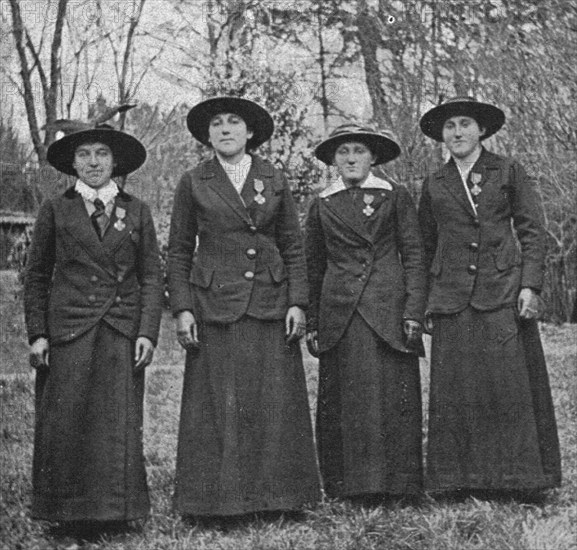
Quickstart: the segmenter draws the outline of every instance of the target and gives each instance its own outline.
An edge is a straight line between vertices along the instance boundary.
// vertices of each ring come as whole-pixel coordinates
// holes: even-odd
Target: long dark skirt
[[[394,494],[413,494],[422,490],[422,411],[418,357],[393,349],[376,334],[359,314],[355,313],[349,326],[338,344],[320,357],[319,388],[317,423],[317,436],[320,466],[326,493],[330,496],[352,496],[385,493]]]
[[[142,446],[142,424],[144,381],[144,372],[133,375],[133,343],[106,323],[102,322],[85,334],[70,343],[52,346],[50,352],[50,367],[48,371],[38,371],[36,381],[36,423],[33,468],[33,491],[32,514],[35,518],[56,521],[94,520],[130,520],[147,516],[149,504]]]
[[[175,508],[184,515],[209,516],[220,515],[224,516],[271,510],[293,510],[319,498],[319,486],[306,384],[299,344],[285,346],[283,321],[265,321],[245,317],[233,324],[221,325],[203,325],[200,329],[201,350],[188,353],[186,360],[176,470]]]
[[[457,314],[435,316],[432,343],[430,409],[426,488],[432,491],[467,489],[531,490],[559,486],[561,478],[559,443],[545,361],[536,321],[520,321],[512,306],[491,312],[482,312],[469,308]]]

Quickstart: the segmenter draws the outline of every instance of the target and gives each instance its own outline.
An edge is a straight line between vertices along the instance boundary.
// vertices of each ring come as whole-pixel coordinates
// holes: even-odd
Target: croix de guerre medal
[[[364,206],[363,213],[368,217],[370,217],[374,211],[374,209],[371,205],[374,201],[374,195],[368,194],[365,193],[363,197],[363,201],[365,204],[365,208]]]
[[[260,180],[255,178],[254,183],[254,189],[256,193],[254,200],[257,204],[261,205],[265,203],[266,201],[265,197],[261,194],[264,190],[264,183]]]
[[[479,185],[480,182],[482,177],[481,174],[475,173],[471,173],[471,183],[473,184],[470,190],[472,195],[476,197],[481,193],[482,189]]]
[[[126,210],[122,208],[118,207],[116,207],[115,214],[117,218],[116,222],[115,222],[113,227],[118,231],[121,231],[125,229],[126,225],[124,221],[123,221],[126,216]]]

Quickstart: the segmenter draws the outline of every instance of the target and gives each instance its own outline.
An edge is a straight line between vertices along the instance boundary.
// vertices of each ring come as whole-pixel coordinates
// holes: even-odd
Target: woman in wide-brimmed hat
[[[422,247],[414,204],[407,190],[402,186],[371,174],[371,166],[391,161],[400,154],[400,148],[389,135],[352,124],[337,127],[315,150],[316,157],[328,165],[335,165],[340,176],[312,202],[306,225],[306,247],[310,292],[307,342],[311,353],[320,358],[317,433],[319,459],[325,490],[329,496],[357,497],[419,494],[422,484],[421,398],[418,356],[424,353],[421,339],[425,294],[425,278]]]
[[[152,217],[147,206],[118,187],[112,178],[126,175],[142,165],[146,157],[146,150],[136,138],[108,127],[98,127],[69,134],[51,145],[47,153],[48,161],[61,172],[75,176],[78,180],[64,194],[44,202],[39,211],[33,235],[25,279],[24,302],[32,365],[36,370],[36,422],[33,473],[32,515],[36,518],[61,522],[72,522],[70,526],[102,527],[104,521],[127,521],[145,517],[150,510],[142,445],[142,413],[144,389],[144,368],[151,360],[159,329],[162,297],[159,254]]]
[[[213,148],[215,157],[183,175],[176,192],[169,239],[168,262],[170,301],[177,323],[178,342],[187,350],[176,471],[175,507],[181,514],[196,516],[229,516],[252,512],[294,510],[318,498],[319,484],[299,339],[304,335],[307,300],[306,268],[299,223],[291,192],[283,173],[256,155],[246,153],[271,138],[274,123],[267,111],[252,101],[234,97],[217,97],[202,102],[191,109],[187,121],[189,130],[198,141]]]
[[[561,476],[557,433],[546,368],[536,320],[541,306],[539,295],[543,279],[545,251],[545,237],[539,201],[532,182],[518,162],[488,152],[480,142],[497,132],[505,122],[504,113],[498,107],[466,97],[457,97],[430,110],[421,119],[422,132],[435,140],[444,142],[451,156],[447,164],[426,179],[423,186],[419,215],[430,278],[428,304],[432,331],[431,384],[426,487],[432,491],[477,490],[531,490],[559,486]]]

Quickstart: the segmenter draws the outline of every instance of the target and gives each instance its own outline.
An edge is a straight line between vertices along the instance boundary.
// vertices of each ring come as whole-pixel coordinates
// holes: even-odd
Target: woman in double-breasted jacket
[[[326,491],[331,496],[363,496],[388,493],[400,495],[420,492],[422,481],[421,426],[421,401],[418,356],[423,353],[420,331],[424,313],[425,281],[422,246],[415,209],[407,189],[371,174],[371,166],[393,160],[400,152],[398,145],[385,135],[351,124],[338,127],[315,151],[317,157],[327,164],[336,164],[340,176],[312,202],[306,225],[306,251],[309,275],[310,301],[307,339],[311,352],[320,357],[317,435],[320,465]]]
[[[307,305],[306,269],[299,223],[290,189],[283,174],[263,159],[245,152],[268,140],[273,130],[272,118],[262,107],[246,99],[223,97],[207,100],[192,108],[188,118],[189,130],[198,140],[213,147],[216,156],[183,176],[176,191],[170,234],[168,259],[170,302],[177,321],[177,337],[187,351],[177,459],[175,506],[182,514],[200,516],[217,515],[226,516],[266,510],[291,510],[317,498],[319,487],[303,366],[298,340],[305,332],[304,310]]]
[[[484,489],[530,490],[556,486],[560,481],[559,446],[546,369],[536,319],[539,312],[545,253],[545,236],[538,199],[532,183],[519,163],[487,151],[480,142],[499,130],[505,120],[504,113],[497,107],[468,98],[455,98],[427,112],[421,120],[421,127],[426,135],[445,143],[451,154],[449,162],[427,178],[423,185],[419,214],[429,272],[428,310],[432,323],[431,387],[427,464],[427,487],[433,491]]]
[[[25,276],[24,301],[32,364],[36,369],[36,422],[33,473],[32,515],[36,518],[61,522],[131,520],[147,516],[149,504],[142,446],[142,419],[144,387],[144,368],[151,360],[159,329],[162,297],[159,254],[153,221],[148,206],[118,187],[111,177],[122,176],[137,169],[147,157],[144,147],[133,137],[109,128],[98,128],[69,134],[48,148],[48,161],[59,170],[78,177],[77,183],[62,195],[44,202],[37,217]]]

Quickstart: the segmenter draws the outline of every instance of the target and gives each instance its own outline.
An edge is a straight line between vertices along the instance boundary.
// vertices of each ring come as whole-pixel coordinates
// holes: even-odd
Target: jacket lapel
[[[458,169],[453,159],[451,159],[443,168],[436,178],[439,182],[455,199],[459,203],[464,207],[471,216],[476,217],[476,215],[470,203],[466,192]]]
[[[471,173],[480,174],[481,179],[478,185],[481,187],[481,191],[478,197],[478,210],[484,208],[488,198],[499,187],[494,184],[500,180],[502,167],[498,160],[493,155],[483,148],[482,154],[471,171]]]
[[[134,216],[132,212],[130,196],[123,192],[120,192],[115,199],[115,207],[112,214],[109,225],[103,239],[102,243],[105,248],[111,255],[120,245],[133,231],[135,227]]]
[[[363,202],[362,197],[364,193],[364,189],[358,189],[356,199],[353,205],[353,200],[352,193],[347,190],[341,191],[335,194],[327,196],[321,199],[326,208],[337,217],[346,225],[358,235],[364,239],[372,242],[368,229],[361,218],[354,209],[363,209]]]
[[[64,215],[66,222],[66,228],[68,232],[88,253],[96,263],[114,275],[115,267],[111,257],[107,253],[93,227],[82,197],[77,193],[72,190],[67,193],[68,200],[62,203],[65,210]]]
[[[395,191],[391,191],[377,188],[378,189],[366,189],[370,194],[375,196],[371,205],[375,211],[368,219],[374,219],[374,223],[368,225],[371,232],[371,239],[374,241],[379,232],[380,228],[383,227],[382,221],[388,218],[393,201],[392,200],[392,196]]]
[[[211,159],[206,164],[201,178],[207,181],[207,185],[223,199],[223,200],[242,220],[251,225],[253,223],[246,208],[239,195],[220,164],[216,159]]]
[[[251,218],[257,227],[261,226],[263,220],[266,216],[268,209],[273,201],[273,196],[275,192],[272,179],[274,175],[273,166],[265,164],[257,157],[252,155],[252,164],[242,189],[241,195]],[[255,201],[257,182],[259,183],[258,187],[263,189],[260,195],[264,198],[264,202],[259,203]]]

